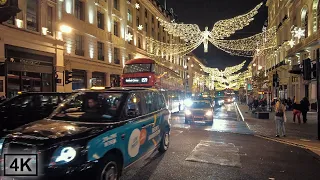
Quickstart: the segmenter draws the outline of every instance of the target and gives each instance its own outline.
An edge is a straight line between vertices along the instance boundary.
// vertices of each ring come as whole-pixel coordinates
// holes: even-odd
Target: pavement
[[[312,150],[316,154],[320,155],[320,142],[317,138],[317,112],[308,112],[307,117],[307,124],[298,124],[297,120],[296,118],[296,122],[293,122],[293,116],[292,111],[286,111],[287,121],[285,124],[286,134],[287,137],[283,138],[284,137],[278,138],[275,137],[276,133],[274,119],[275,116],[273,111],[269,113],[269,119],[259,119],[252,117],[252,113],[249,110],[247,105],[237,104],[238,107],[243,117],[244,122],[247,124],[250,130],[254,131],[255,135],[264,138],[270,139],[284,143],[289,143],[289,144],[305,148]],[[302,115],[301,118],[302,121]]]
[[[223,180],[227,179],[236,180],[251,180],[273,179],[278,180],[295,179],[299,180],[304,179],[320,179],[320,160],[319,156],[305,148],[298,147],[291,144],[276,141],[266,136],[262,138],[253,130],[249,127],[247,122],[242,120],[241,114],[237,109],[235,104],[231,104],[215,109],[213,126],[200,123],[184,124],[184,113],[173,114],[171,122],[170,146],[168,150],[163,154],[155,152],[149,157],[140,162],[135,164],[127,171],[123,175],[122,180],[156,180],[160,179],[167,180],[187,180],[191,179],[208,180]]]

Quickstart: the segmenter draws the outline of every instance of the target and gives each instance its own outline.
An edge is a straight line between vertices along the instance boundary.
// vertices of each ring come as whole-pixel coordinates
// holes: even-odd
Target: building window
[[[114,34],[115,36],[119,36],[119,31],[118,33],[119,29],[118,22],[116,21],[114,21]]]
[[[145,23],[145,31],[148,32],[148,25],[149,24]]]
[[[27,3],[27,18],[26,16],[27,24],[27,29],[30,30],[34,31],[38,31],[38,1],[36,0],[28,0]]]
[[[160,31],[159,33],[158,31],[158,41],[161,41]]]
[[[142,38],[138,37],[138,48],[142,49],[141,48],[141,39]]]
[[[117,0],[112,1],[114,2],[114,9],[120,10],[119,9],[119,1]]]
[[[47,29],[48,27],[47,32],[50,36],[51,35],[53,34],[53,7],[49,6],[47,8]]]
[[[153,39],[155,35],[154,31],[154,28],[152,28],[152,35]]]
[[[84,56],[83,43],[83,39],[84,39],[82,35],[75,35],[75,54],[80,56]]]
[[[72,90],[82,89],[87,87],[86,84],[87,80],[86,79],[86,71],[84,70],[72,69]]]
[[[154,25],[154,16],[152,14],[152,22]]]
[[[104,14],[98,11],[97,14],[97,22],[98,28],[103,29],[104,29]]]
[[[128,29],[128,34],[129,34],[133,35],[133,31],[130,29]],[[133,40],[127,42],[130,44],[132,44],[132,42]],[[131,38],[134,39],[134,37]]]
[[[158,28],[160,28],[160,21],[158,21]]]
[[[139,26],[140,24],[139,17],[137,17],[136,22],[136,26]]]
[[[145,12],[145,17],[148,18],[148,13],[146,9]]]
[[[83,2],[79,0],[75,0],[75,11],[74,9],[75,13],[75,17],[80,20],[84,20],[84,7],[83,3],[84,4]]]
[[[301,23],[305,30],[305,38],[309,37],[308,36],[308,10],[305,8],[304,8],[301,13]]]
[[[127,16],[127,21],[130,23],[132,23],[132,16],[131,11],[132,10],[128,9]]]
[[[101,42],[97,42],[98,56],[98,60],[100,60],[104,61],[104,44]]]
[[[105,73],[101,72],[92,72],[92,84],[93,88],[95,86],[105,86]]]
[[[114,48],[114,57],[113,55],[114,59],[114,64],[120,64],[120,57],[119,59],[120,53],[120,49],[118,48]]]

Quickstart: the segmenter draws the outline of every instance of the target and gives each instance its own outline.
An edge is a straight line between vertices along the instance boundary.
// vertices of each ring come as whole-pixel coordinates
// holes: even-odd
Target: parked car
[[[191,106],[188,107],[185,111],[185,123],[187,124],[191,122],[205,122],[211,124],[213,123],[213,107],[210,101],[206,100],[194,100]]]
[[[97,179],[102,180],[111,178],[118,179],[123,171],[130,165],[157,150],[164,152],[169,148],[169,134],[170,130],[169,119],[171,116],[165,102],[164,96],[158,90],[142,88],[111,88],[107,90],[88,90],[80,91],[66,99],[48,118],[28,124],[18,128],[1,140],[0,147],[3,147],[2,152],[6,154],[18,149],[20,153],[29,153],[32,151],[38,152],[40,160],[44,165],[39,167],[39,171],[43,179],[58,179],[62,178],[79,179]]]
[[[72,93],[45,92],[27,92],[25,93],[20,93],[19,95],[5,101],[0,104],[0,135],[2,136],[7,133],[11,130],[28,123],[48,117],[58,105],[60,103],[68,96]]]

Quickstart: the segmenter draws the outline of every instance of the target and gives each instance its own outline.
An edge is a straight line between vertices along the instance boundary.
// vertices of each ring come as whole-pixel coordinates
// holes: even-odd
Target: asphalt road
[[[170,147],[166,153],[162,154],[156,152],[147,159],[136,164],[128,171],[123,175],[122,179],[142,180],[146,179],[157,180],[162,179],[179,180],[198,179],[202,180],[232,179],[239,180],[258,179],[256,180],[271,179],[281,180],[290,179],[316,179],[320,179],[320,162],[318,156],[304,149],[271,141],[254,136],[252,131],[250,131],[244,122],[238,120],[238,116],[233,105],[229,105],[221,108],[215,109],[215,118],[212,126],[207,126],[203,124],[184,124],[184,117],[182,113],[174,114],[171,122],[172,126]]]

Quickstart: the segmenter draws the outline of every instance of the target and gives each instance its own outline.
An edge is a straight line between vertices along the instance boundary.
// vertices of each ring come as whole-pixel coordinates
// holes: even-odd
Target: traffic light
[[[65,72],[65,84],[68,84],[72,82],[72,72],[67,70]]]
[[[312,74],[312,79],[316,79],[316,63],[313,63],[312,66],[311,70]]]
[[[311,80],[311,61],[308,57],[308,59],[303,60],[303,79],[306,80]]]
[[[0,0],[0,23],[4,22],[8,20],[12,17],[14,16],[21,11],[18,7],[18,0]]]

